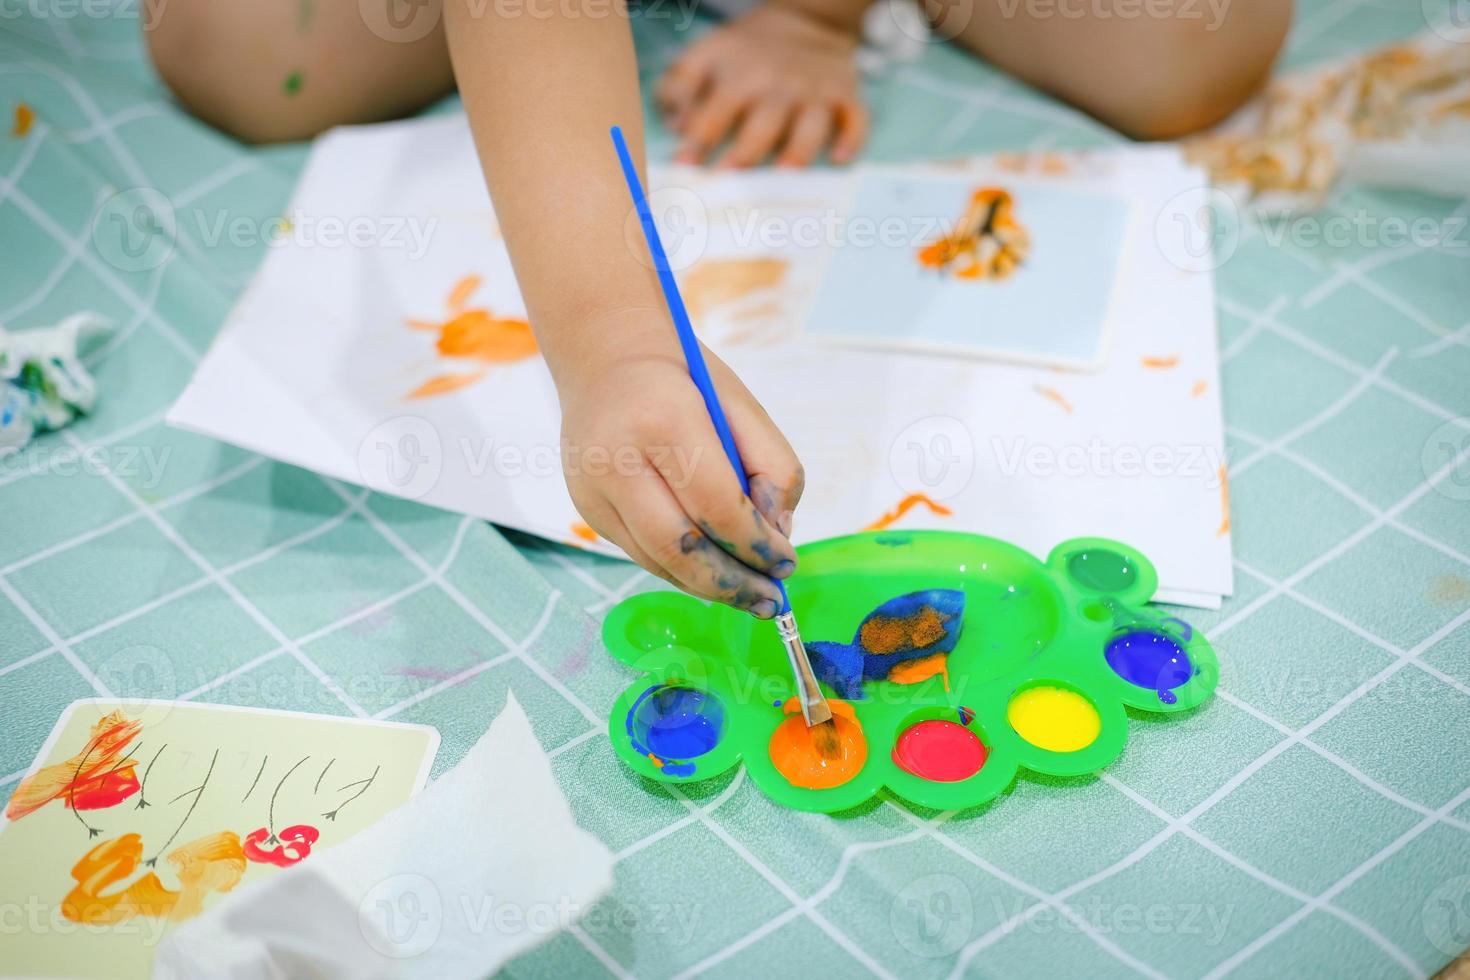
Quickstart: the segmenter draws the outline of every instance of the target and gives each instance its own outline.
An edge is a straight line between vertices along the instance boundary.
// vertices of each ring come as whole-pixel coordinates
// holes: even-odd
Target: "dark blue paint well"
[[[656,685],[643,692],[630,709],[626,721],[627,732],[635,749],[656,759],[667,775],[686,776],[694,773],[694,764],[684,761],[704,755],[716,747],[722,737],[725,717],[722,703],[713,694],[692,688],[670,685]]]
[[[1111,669],[1123,679],[1136,686],[1158,691],[1160,700],[1166,704],[1176,703],[1177,697],[1172,690],[1186,684],[1194,674],[1194,668],[1186,652],[1172,637],[1160,632],[1144,630],[1133,630],[1116,637],[1107,644],[1105,657]]]

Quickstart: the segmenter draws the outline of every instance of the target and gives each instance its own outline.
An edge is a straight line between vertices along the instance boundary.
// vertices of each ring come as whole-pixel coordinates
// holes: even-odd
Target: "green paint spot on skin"
[[[1100,592],[1121,592],[1134,582],[1137,572],[1125,556],[1109,550],[1094,549],[1073,554],[1068,561],[1068,571],[1074,580],[1085,587]]]
[[[297,11],[297,22],[298,30],[304,32],[309,28],[314,15],[314,4],[313,0],[298,0]]]
[[[293,71],[285,80],[283,87],[285,94],[289,96],[296,96],[301,90],[304,83],[304,79],[301,71]]]

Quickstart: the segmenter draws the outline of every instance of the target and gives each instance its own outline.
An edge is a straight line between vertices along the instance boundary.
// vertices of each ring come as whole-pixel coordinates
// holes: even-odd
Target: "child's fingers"
[[[685,57],[673,64],[664,74],[655,90],[655,101],[673,129],[677,132],[683,124],[691,107],[696,103],[710,80],[713,61],[700,57]]]
[[[610,488],[610,500],[637,546],[657,566],[665,570],[675,584],[694,595],[744,609],[761,618],[771,619],[780,607],[780,596],[774,581],[752,570],[722,549],[690,521],[667,484],[655,474],[645,473],[619,481]]]
[[[831,138],[833,129],[833,112],[828,106],[809,105],[799,111],[786,142],[778,158],[778,164],[785,166],[807,166],[814,162]]]
[[[746,466],[751,488],[751,498],[766,521],[789,540],[793,513],[803,493],[805,477],[803,468],[792,447],[761,405],[726,365],[711,356],[712,370],[741,457]]]
[[[768,101],[760,103],[748,111],[740,125],[733,144],[720,161],[721,166],[744,167],[755,166],[765,159],[781,141],[794,108],[785,101]]]
[[[706,418],[689,416],[674,423],[673,444],[682,448],[682,453],[652,453],[649,457],[684,512],[699,530],[740,562],[765,574],[783,578],[794,570],[796,554],[789,541],[767,521],[743,490],[714,430]]]
[[[671,574],[640,547],[627,527],[611,504],[604,498],[600,498],[594,507],[578,506],[578,511],[590,527],[600,536],[620,548],[637,564],[652,575],[678,586]]]
[[[837,133],[829,157],[834,164],[844,164],[850,162],[865,144],[869,132],[870,118],[866,107],[858,98],[840,103],[836,110]]]
[[[747,102],[745,95],[737,95],[732,85],[716,83],[708,97],[692,109],[683,133],[684,137],[675,158],[682,163],[699,163],[711,149],[718,145],[735,124]]]

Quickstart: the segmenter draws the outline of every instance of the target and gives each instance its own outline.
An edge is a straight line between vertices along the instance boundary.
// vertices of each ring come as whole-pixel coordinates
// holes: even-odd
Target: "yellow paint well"
[[[1040,748],[1056,752],[1078,751],[1092,744],[1100,734],[1101,722],[1096,708],[1078,693],[1064,688],[1041,686],[1026,689],[1013,697],[1007,709],[1007,718],[1013,729],[1026,741]]]

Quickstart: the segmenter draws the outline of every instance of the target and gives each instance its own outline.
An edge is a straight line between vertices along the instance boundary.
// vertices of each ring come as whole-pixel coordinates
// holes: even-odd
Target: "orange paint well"
[[[921,493],[916,493],[905,497],[899,502],[893,510],[886,513],[880,518],[863,529],[871,531],[883,530],[895,523],[916,506],[926,506],[932,514],[939,516],[952,516],[953,510],[934,501],[926,495]]]
[[[792,697],[783,702],[782,709],[787,716],[773,733],[769,746],[770,757],[776,768],[792,785],[810,789],[828,789],[845,784],[860,772],[867,759],[867,742],[852,706],[846,702],[828,699],[838,751],[819,750],[817,740],[823,738],[809,730],[801,713],[799,699]]]

